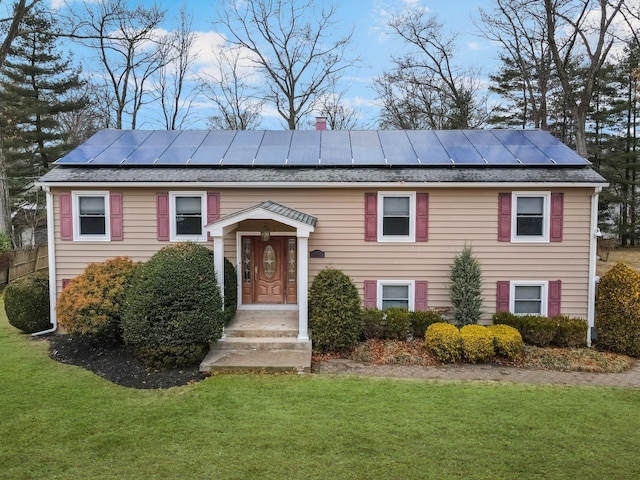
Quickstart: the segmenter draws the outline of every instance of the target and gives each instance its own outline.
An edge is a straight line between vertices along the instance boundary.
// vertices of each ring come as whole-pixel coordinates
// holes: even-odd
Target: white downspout
[[[598,203],[599,195],[603,187],[596,187],[592,196],[591,207],[590,238],[589,260],[588,289],[588,308],[587,319],[588,323],[587,338],[587,345],[590,347],[592,343],[592,330],[595,326],[595,303],[596,281],[597,242],[598,223]]]
[[[49,281],[50,303],[50,320],[52,327],[46,330],[33,333],[32,336],[36,336],[55,332],[57,329],[56,306],[57,296],[56,288],[57,284],[56,279],[55,238],[54,212],[53,195],[50,190],[49,186],[43,186],[46,196],[47,227],[48,257]]]

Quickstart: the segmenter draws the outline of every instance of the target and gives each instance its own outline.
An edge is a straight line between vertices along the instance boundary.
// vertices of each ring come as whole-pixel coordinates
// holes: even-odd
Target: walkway
[[[627,372],[616,374],[553,371],[521,369],[490,364],[476,365],[447,365],[434,367],[399,365],[381,365],[367,364],[345,359],[332,360],[320,362],[313,364],[313,372],[322,374],[356,375],[365,376],[427,379],[451,381],[473,381],[506,382],[532,384],[583,385],[640,388],[640,362]]]

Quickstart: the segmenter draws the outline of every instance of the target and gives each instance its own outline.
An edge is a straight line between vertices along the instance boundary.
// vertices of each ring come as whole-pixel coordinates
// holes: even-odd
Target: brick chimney
[[[327,130],[327,118],[323,116],[317,116],[316,119],[316,130],[318,130],[322,131]]]

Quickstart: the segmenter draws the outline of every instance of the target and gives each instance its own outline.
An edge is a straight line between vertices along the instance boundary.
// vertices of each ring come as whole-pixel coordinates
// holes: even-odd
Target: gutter
[[[590,243],[589,254],[588,294],[588,302],[587,319],[588,323],[587,338],[587,346],[591,347],[595,326],[595,304],[596,282],[597,241],[598,236],[598,228],[597,224],[598,218],[598,203],[599,195],[603,187],[596,187],[592,196],[591,203]]]
[[[50,301],[50,320],[52,327],[46,330],[33,333],[32,336],[36,336],[53,333],[57,330],[56,305],[57,296],[56,287],[56,278],[55,245],[54,226],[53,196],[48,185],[44,185],[43,188],[46,194],[47,228],[48,254],[49,283]]]

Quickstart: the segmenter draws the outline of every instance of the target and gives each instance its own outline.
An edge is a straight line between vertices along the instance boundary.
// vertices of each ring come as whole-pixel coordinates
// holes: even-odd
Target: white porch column
[[[309,341],[308,324],[308,237],[309,233],[298,230],[297,237],[298,244],[297,249],[298,276],[297,281],[297,294],[299,314],[299,328],[298,341]]]
[[[223,309],[224,307],[224,244],[222,236],[213,236],[214,244],[214,267],[216,278],[223,300]]]

